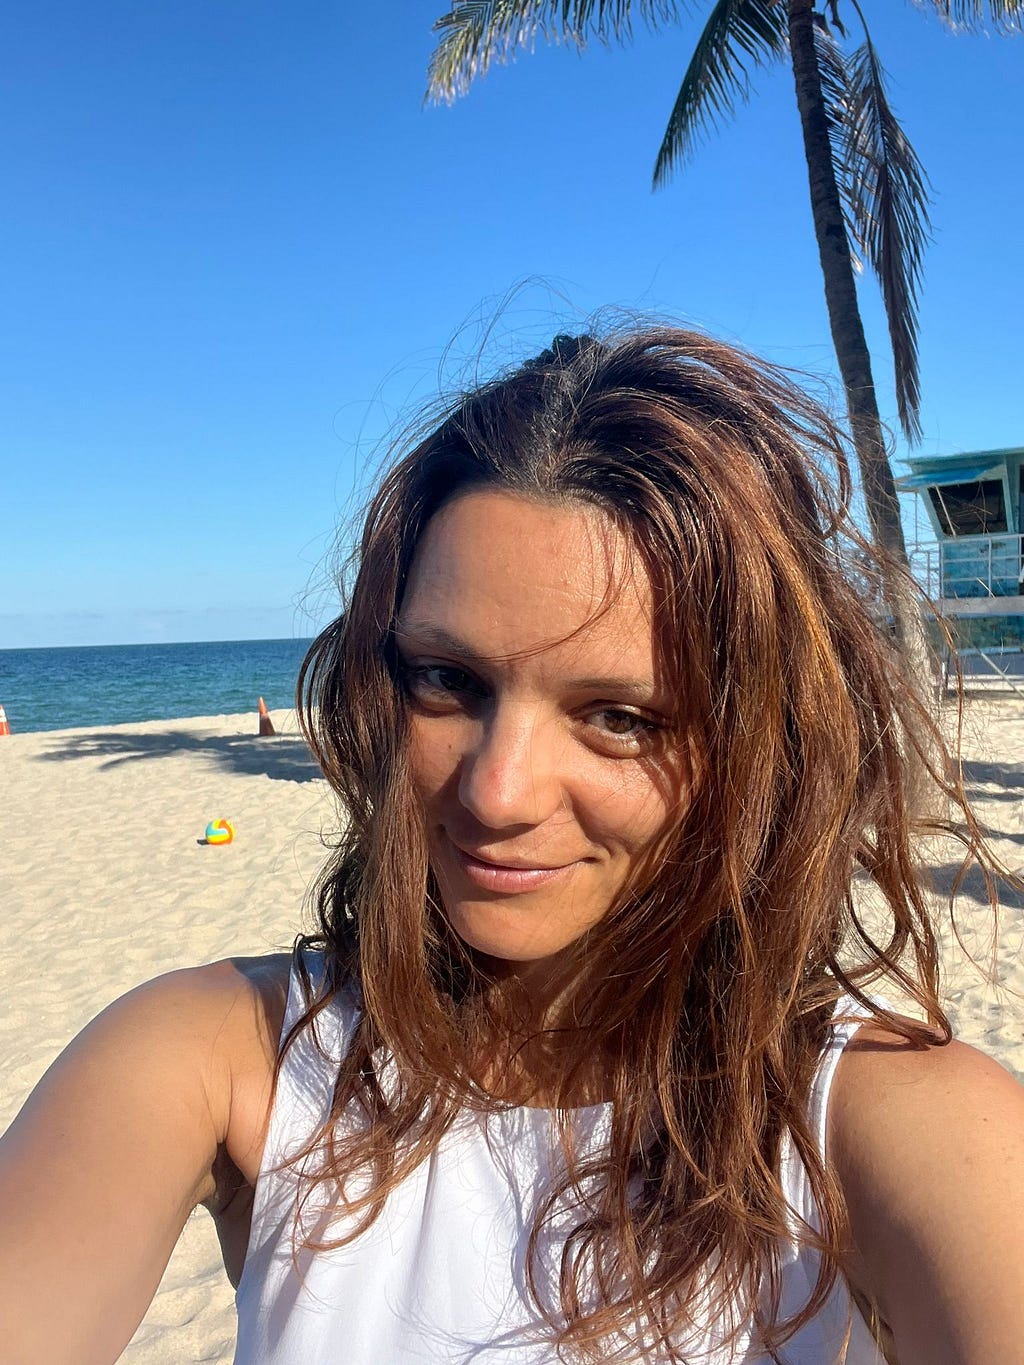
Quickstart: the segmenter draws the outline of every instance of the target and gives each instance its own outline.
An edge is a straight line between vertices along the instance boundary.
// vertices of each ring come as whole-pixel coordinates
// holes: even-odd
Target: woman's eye
[[[478,680],[464,670],[452,665],[423,665],[419,666],[406,666],[403,671],[407,689],[415,696],[441,697],[465,695],[482,696],[482,689]]]
[[[663,731],[663,727],[654,721],[634,712],[615,708],[606,708],[592,714],[589,720],[603,736],[625,747],[635,748],[652,746]]]

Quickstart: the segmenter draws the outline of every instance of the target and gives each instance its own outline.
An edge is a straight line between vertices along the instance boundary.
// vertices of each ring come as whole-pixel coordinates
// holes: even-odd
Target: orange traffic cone
[[[263,697],[261,695],[258,700],[259,716],[259,730],[258,732],[260,736],[272,736],[276,733],[270,716]]]
[[[10,727],[3,705],[0,703],[0,736],[11,735]]]

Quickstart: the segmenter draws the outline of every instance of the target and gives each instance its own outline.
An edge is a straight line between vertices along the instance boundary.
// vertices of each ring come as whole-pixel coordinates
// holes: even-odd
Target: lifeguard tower
[[[913,491],[921,497],[937,544],[916,550],[911,559],[952,633],[965,677],[994,677],[1024,696],[1024,563],[1022,559],[1022,530],[1024,526],[1024,447],[909,459],[910,473],[897,482],[901,491]]]

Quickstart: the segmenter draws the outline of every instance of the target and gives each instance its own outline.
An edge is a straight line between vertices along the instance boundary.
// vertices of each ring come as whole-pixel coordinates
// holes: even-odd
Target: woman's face
[[[474,949],[513,965],[526,981],[543,981],[545,967],[607,913],[635,869],[680,811],[685,795],[685,767],[673,725],[675,698],[657,663],[649,578],[625,537],[594,509],[550,505],[501,491],[481,490],[463,494],[434,516],[416,552],[399,615],[397,638],[410,713],[412,778],[426,814],[431,862],[452,928]]]

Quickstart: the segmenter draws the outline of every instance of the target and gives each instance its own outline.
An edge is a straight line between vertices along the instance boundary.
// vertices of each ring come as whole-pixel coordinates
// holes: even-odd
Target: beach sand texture
[[[0,737],[0,780],[4,813],[0,878],[5,926],[0,952],[0,1126],[6,1127],[36,1081],[66,1042],[105,1004],[140,982],[169,969],[234,955],[260,954],[288,948],[302,924],[303,897],[324,856],[322,836],[337,827],[332,801],[303,745],[290,712],[274,712],[277,738],[259,740],[253,714]],[[132,1365],[232,1361],[234,1334],[232,1291],[223,1274],[211,1221],[201,1209],[190,1220],[166,1270],[158,1295],[122,1359]],[[1024,897],[1007,890],[996,959],[1002,989],[985,985],[946,932],[946,991],[951,1018],[960,1037],[981,1047],[1024,1080]],[[1002,698],[970,703],[964,747],[966,779],[997,852],[1012,869],[1024,861],[1024,703]],[[981,880],[972,873],[957,898],[960,929],[976,956],[988,962],[992,951],[991,921]],[[220,816],[234,821],[237,839],[226,847],[199,846],[207,822]],[[954,850],[937,847],[930,859],[939,888],[948,887],[957,864]]]
[[[255,714],[27,734],[0,739],[0,780],[4,812],[0,875],[5,929],[0,950],[0,1129],[5,1128],[36,1081],[70,1037],[111,1000],[141,982],[170,969],[235,956],[288,950],[300,928],[304,893],[325,856],[320,833],[336,826],[329,794],[288,712],[274,711],[276,738],[257,738]],[[225,1278],[211,1219],[200,1209],[189,1220],[150,1311],[121,1360],[137,1365],[231,1361],[234,1347],[233,1291]],[[224,817],[236,826],[235,842],[222,847],[200,846],[207,822]]]

